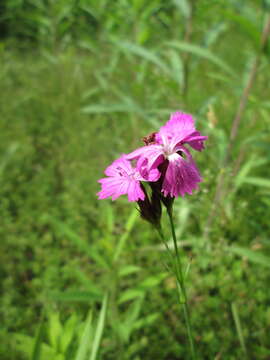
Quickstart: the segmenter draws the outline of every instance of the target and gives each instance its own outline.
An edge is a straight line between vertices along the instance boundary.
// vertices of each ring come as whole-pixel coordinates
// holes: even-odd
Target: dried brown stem
[[[226,169],[230,161],[232,151],[234,143],[238,133],[238,131],[243,114],[246,108],[250,92],[255,82],[256,77],[260,63],[261,57],[264,51],[267,44],[268,39],[270,32],[270,15],[268,15],[265,25],[262,32],[260,44],[260,49],[255,59],[249,75],[247,83],[242,93],[239,103],[232,125],[230,135],[230,141],[227,147],[226,154],[221,168],[218,177],[216,190],[212,206],[207,220],[205,229],[204,234],[205,237],[208,237],[215,214],[218,207],[224,191],[224,187],[226,176]]]

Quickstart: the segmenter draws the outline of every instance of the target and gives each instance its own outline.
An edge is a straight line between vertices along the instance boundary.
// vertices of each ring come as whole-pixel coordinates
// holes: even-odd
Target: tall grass
[[[99,189],[96,180],[102,176],[102,169],[116,156],[140,144],[140,138],[164,122],[172,110],[181,109],[194,114],[203,133],[209,134],[208,149],[198,160],[204,180],[197,195],[179,200],[175,205],[176,235],[185,251],[184,266],[190,265],[186,283],[189,294],[195,337],[201,358],[242,358],[244,354],[251,359],[269,359],[268,263],[270,254],[269,233],[269,50],[267,45],[260,56],[260,64],[230,156],[230,168],[224,169],[233,117],[243,91],[247,85],[253,62],[258,52],[265,8],[254,2],[221,1],[210,6],[208,1],[197,2],[190,20],[190,2],[182,1],[163,3],[159,1],[118,1],[113,4],[106,0],[98,2],[55,2],[5,1],[6,12],[1,24],[5,26],[6,36],[2,38],[0,65],[0,89],[1,155],[0,159],[1,275],[1,359],[49,358],[54,359],[96,358],[107,359],[166,359],[187,358],[188,350],[185,340],[184,319],[178,317],[175,295],[176,283],[161,259],[166,250],[148,226],[137,219],[137,209],[131,210],[123,199],[116,203],[98,203],[95,194]],[[212,205],[219,176],[224,177],[226,195],[219,204],[219,212],[211,215],[213,219],[208,238],[203,236]],[[192,21],[192,36],[185,37],[188,21]],[[173,246],[168,227],[164,224],[169,247]],[[14,43],[20,48],[28,51],[14,51]]]

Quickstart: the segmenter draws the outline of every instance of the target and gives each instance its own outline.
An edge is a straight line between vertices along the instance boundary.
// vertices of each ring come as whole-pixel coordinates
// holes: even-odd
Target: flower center
[[[180,157],[181,156],[177,153],[175,152],[167,156],[167,159],[171,162],[178,160]]]
[[[179,159],[180,155],[181,154],[179,154],[174,150],[175,149],[171,147],[170,144],[166,144],[164,145],[163,146],[163,151],[164,157],[170,161],[174,161],[178,159]]]

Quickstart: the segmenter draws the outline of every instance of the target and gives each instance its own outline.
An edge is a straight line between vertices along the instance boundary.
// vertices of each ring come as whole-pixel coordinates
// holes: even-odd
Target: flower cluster
[[[161,213],[158,203],[162,201],[166,207],[172,199],[179,196],[183,196],[187,193],[191,195],[193,190],[197,189],[199,183],[202,179],[189,150],[186,145],[188,145],[195,150],[200,151],[204,149],[204,141],[208,138],[202,135],[195,129],[194,118],[189,114],[179,112],[175,112],[171,116],[168,122],[157,131],[144,138],[145,145],[128,154],[124,154],[118,159],[113,162],[105,171],[106,178],[98,180],[102,187],[101,191],[97,194],[99,199],[111,197],[113,201],[121,195],[128,194],[128,201],[135,201],[139,204],[142,216],[152,223],[156,221],[156,215],[154,220],[149,218],[149,213]],[[152,197],[150,201],[143,184],[145,182],[149,183],[152,190]]]

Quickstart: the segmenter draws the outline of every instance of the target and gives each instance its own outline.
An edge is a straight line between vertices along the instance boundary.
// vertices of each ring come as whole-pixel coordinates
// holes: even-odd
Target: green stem
[[[190,318],[190,314],[187,299],[186,289],[185,288],[183,272],[182,267],[181,260],[177,243],[174,224],[173,219],[172,213],[172,209],[168,207],[167,212],[169,217],[174,246],[174,249],[176,261],[175,272],[178,286],[179,296],[179,301],[183,306],[184,315],[189,342],[191,354],[191,356],[193,360],[197,359],[192,331]],[[180,300],[182,296],[183,300]]]

